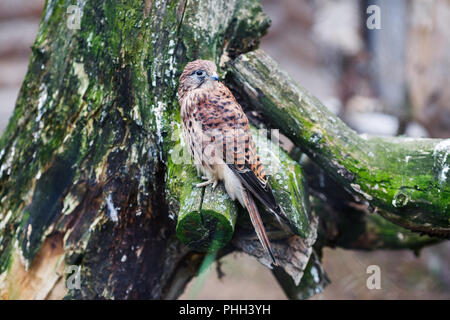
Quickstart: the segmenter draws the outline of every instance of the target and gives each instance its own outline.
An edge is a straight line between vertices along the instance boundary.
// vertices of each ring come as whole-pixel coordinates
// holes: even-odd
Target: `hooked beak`
[[[209,77],[211,80],[217,81],[220,81],[220,79],[218,75],[216,74],[214,74]]]

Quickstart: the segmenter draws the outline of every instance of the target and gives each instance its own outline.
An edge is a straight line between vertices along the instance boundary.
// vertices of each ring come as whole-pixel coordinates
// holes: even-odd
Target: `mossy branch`
[[[151,299],[176,298],[198,267],[198,255],[191,252],[176,239],[174,216],[179,211],[179,227],[183,220],[197,211],[218,212],[216,197],[224,195],[223,190],[213,193],[206,189],[194,191],[192,184],[198,180],[192,166],[175,163],[172,158],[179,115],[176,93],[177,79],[186,62],[199,58],[210,59],[221,65],[255,48],[270,24],[257,0],[127,1],[78,1],[78,7],[82,13],[80,29],[69,29],[67,25],[69,0],[47,1],[32,52],[27,74],[18,97],[14,113],[0,141],[0,297],[5,298]],[[271,71],[264,66],[257,83],[250,69],[249,81],[242,81],[268,111],[282,114],[280,128],[289,125],[291,138],[303,147],[327,168],[327,157],[331,163],[328,171],[345,173],[342,181],[348,181],[347,173],[356,171],[357,164],[345,167],[350,158],[345,148],[343,158],[333,154],[354,142],[365,142],[342,125],[329,132],[313,133],[308,115],[296,117],[296,104],[292,100],[285,111],[281,107],[287,101],[303,95],[285,83],[283,91],[273,91],[273,95],[286,94],[275,99],[267,90],[262,98],[252,86],[270,90],[284,83],[273,76],[280,74],[270,60]],[[306,245],[300,236],[292,236],[297,247],[293,248],[288,240],[274,246],[302,259],[289,260],[298,280],[306,265],[315,239],[315,226],[310,225],[301,171],[296,163],[280,152],[280,157],[289,190],[284,191],[276,176],[271,176],[276,196],[291,212],[291,219],[298,218],[299,234],[308,238]],[[423,202],[416,202],[416,191],[406,188],[406,196],[397,196],[396,207],[442,208],[448,195],[447,164],[448,143],[442,142],[434,147],[434,162],[426,166],[421,187],[429,180],[429,171],[433,170],[438,178],[441,194]],[[81,289],[64,289],[64,265],[76,265],[81,273]],[[235,235],[232,241],[236,248],[262,257],[258,241]],[[359,194],[366,191],[378,204],[394,200],[396,184],[391,188],[378,181],[379,190],[387,189],[386,198],[368,192],[365,184],[361,184]],[[228,199],[221,215],[228,225],[224,235],[231,236],[237,206]],[[404,158],[409,165],[420,164],[421,153]],[[219,245],[199,242],[201,248],[220,247],[227,237],[219,238]],[[375,139],[368,139],[364,150],[383,145]],[[435,225],[440,231],[449,212],[445,212]],[[314,104],[306,94],[305,108]],[[209,226],[204,220],[198,224],[193,218],[195,226]],[[310,134],[304,138],[298,134],[303,130]],[[436,144],[432,141],[423,143],[429,148]],[[421,214],[419,221],[407,220],[423,226]],[[437,216],[438,210],[432,210],[429,216]],[[365,176],[352,182],[357,186]],[[319,121],[314,121],[315,128],[320,129]],[[340,137],[333,145],[331,138]],[[410,168],[413,179],[415,166]],[[274,108],[278,100],[280,109]]]
[[[193,250],[204,251],[215,251],[225,246],[233,235],[238,208],[238,204],[232,201],[226,193],[222,184],[213,192],[211,186],[200,188],[194,186],[199,181],[192,163],[185,163],[180,174],[183,180],[182,195],[180,199],[180,208],[178,216],[177,234],[180,239]],[[280,205],[297,228],[297,234],[306,239],[315,230],[311,231],[308,193],[305,187],[305,180],[299,164],[294,161],[278,146],[266,137],[266,129],[259,132],[256,128],[252,128],[252,132],[261,160],[264,164],[269,177],[269,182],[273,189],[275,197]],[[263,206],[259,206],[262,215],[272,216]],[[179,157],[184,161],[190,161],[184,157]],[[245,209],[240,212],[246,214]],[[185,148],[180,149],[186,153]]]
[[[318,234],[319,234],[315,247],[322,247],[326,246],[360,250],[393,249],[409,249],[417,252],[423,247],[443,241],[443,239],[421,234],[404,228],[391,222],[379,215],[374,213],[374,208],[366,203],[359,201],[348,191],[340,187],[339,183],[332,179],[309,158],[301,162],[312,197],[311,206],[313,211],[320,219]]]
[[[67,22],[74,17],[67,11],[73,0],[46,1],[26,77],[17,100],[15,111],[0,141],[0,296],[4,298],[47,297],[59,282],[63,288],[57,296],[70,298],[153,299],[178,296],[182,291],[173,289],[186,282],[193,272],[182,272],[192,256],[176,237],[174,216],[177,212],[177,201],[183,190],[178,183],[177,167],[172,165],[169,151],[173,148],[172,132],[179,116],[176,93],[178,76],[187,62],[199,58],[222,62],[255,48],[270,24],[258,0],[242,1],[199,0],[159,1],[140,0],[112,1],[85,0],[77,3],[81,19],[79,28],[69,28]],[[76,265],[80,268],[81,286],[80,290],[64,288],[64,265]],[[48,272],[55,277],[37,277]]]
[[[261,49],[241,56],[232,63],[229,76],[236,89],[246,96],[251,106],[262,112],[272,125],[276,126],[343,187],[372,205],[381,209],[380,213],[387,219],[406,228],[444,237],[450,237],[450,155],[450,140],[370,137],[358,134],[334,115],[318,100],[301,87],[266,54]]]

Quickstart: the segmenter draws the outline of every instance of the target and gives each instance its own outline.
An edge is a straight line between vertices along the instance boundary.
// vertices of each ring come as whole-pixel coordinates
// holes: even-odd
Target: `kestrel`
[[[241,107],[227,87],[221,83],[217,73],[216,65],[212,61],[204,60],[196,60],[187,64],[180,78],[180,83],[178,89],[179,102],[181,109],[182,129],[185,141],[199,173],[203,174],[202,179],[207,181],[197,184],[197,188],[213,184],[214,189],[219,181],[223,181],[226,191],[233,200],[238,199],[241,205],[247,209],[259,240],[275,265],[277,264],[253,196],[263,203],[277,219],[292,228],[290,223],[285,214],[276,202],[259,157],[250,131],[249,122]]]

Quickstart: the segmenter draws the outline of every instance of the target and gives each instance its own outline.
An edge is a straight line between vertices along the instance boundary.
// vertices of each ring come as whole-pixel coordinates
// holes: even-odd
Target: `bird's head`
[[[207,60],[196,60],[188,63],[185,67],[180,77],[180,81],[179,85],[178,92],[180,96],[192,90],[201,89],[215,89],[215,83],[220,80],[217,73],[217,69],[215,63],[211,61]]]

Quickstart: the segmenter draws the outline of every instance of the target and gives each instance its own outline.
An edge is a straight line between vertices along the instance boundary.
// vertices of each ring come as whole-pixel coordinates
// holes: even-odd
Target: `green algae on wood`
[[[175,237],[175,222],[169,218],[177,214],[175,200],[180,196],[179,188],[165,188],[165,178],[169,178],[168,152],[174,146],[170,138],[178,107],[176,93],[178,77],[187,61],[197,58],[209,58],[219,62],[222,58],[247,51],[257,46],[260,37],[269,25],[258,1],[219,1],[144,1],[140,0],[118,1],[80,1],[76,4],[68,0],[47,0],[34,45],[27,74],[18,97],[14,113],[0,142],[0,279],[8,276],[13,254],[19,254],[24,265],[33,266],[33,260],[47,237],[54,233],[64,233],[64,257],[69,264],[81,265],[81,290],[69,290],[68,298],[163,298],[174,280],[173,276],[183,265],[187,250]],[[71,15],[66,11],[70,5],[77,5],[81,14],[80,29],[70,29],[66,24]],[[199,24],[214,21],[213,17],[220,18],[221,24],[217,34]],[[248,26],[248,33],[241,32],[243,24]],[[209,7],[210,11],[200,10],[200,6]],[[195,18],[198,24],[189,23]]]
[[[225,192],[223,185],[219,185],[214,192],[210,186],[203,188],[194,188],[191,192],[188,199],[183,199],[178,218],[177,227],[177,237],[190,248],[197,251],[204,252],[213,252],[218,250],[225,246],[230,240],[233,234],[237,213],[237,209],[236,205],[228,196]],[[192,202],[198,203],[193,208],[188,204]]]
[[[192,164],[186,163],[180,173],[183,178],[182,195],[180,199],[180,207],[177,226],[177,235],[181,241],[192,249],[200,251],[215,251],[225,246],[230,240],[233,234],[239,205],[237,201],[233,202],[226,193],[222,182],[214,192],[211,186],[196,189],[195,184],[199,182]],[[259,155],[264,166],[277,201],[296,228],[296,233],[304,238],[308,238],[310,231],[309,199],[302,171],[299,164],[294,161],[278,146],[266,137],[266,130],[259,131],[252,126],[252,132]],[[269,216],[273,215],[259,203],[261,214]],[[248,214],[243,210],[238,210],[243,214]]]
[[[176,232],[179,239],[191,249],[202,252],[212,252],[218,250],[227,244],[233,235],[237,212],[237,204],[232,201],[226,193],[222,184],[218,185],[215,191],[209,186],[199,188],[194,185],[200,182],[194,169],[190,168],[182,189],[182,195],[180,199],[180,208],[178,212]]]
[[[312,203],[313,210],[322,222],[320,226],[319,236],[315,246],[318,247],[337,247],[354,250],[363,250],[368,251],[380,249],[395,249],[400,250],[409,249],[417,252],[423,247],[439,243],[442,239],[420,234],[402,227],[389,221],[378,214],[370,213],[355,204],[349,205],[351,200],[342,199],[339,204],[335,204],[328,198],[326,202],[318,197],[314,197]]]
[[[359,250],[394,249],[410,249],[416,252],[423,247],[443,241],[443,239],[421,234],[402,227],[382,217],[384,213],[380,208],[375,209],[378,214],[373,213],[374,209],[365,203],[358,203],[354,196],[328,175],[308,158],[303,158],[301,162],[308,180],[308,186],[312,191],[311,204],[312,210],[321,221],[315,246],[320,248],[325,246]]]
[[[295,233],[306,239],[309,235],[311,218],[308,191],[306,185],[306,181],[301,168],[299,164],[290,158],[287,154],[276,142],[266,138],[267,130],[263,128],[259,130],[251,126],[251,132],[256,144],[257,152],[262,162],[277,202],[286,214],[295,228]],[[263,214],[272,215],[264,206],[259,205],[260,210]],[[276,131],[272,133],[275,138],[277,133]]]
[[[261,49],[239,56],[233,63],[229,73],[231,80],[239,91],[249,99],[252,106],[261,111],[268,120],[286,135],[333,178],[355,195],[376,207],[383,209],[383,216],[393,222],[410,229],[444,237],[450,237],[450,169],[450,140],[401,138],[373,138],[357,134],[323,106],[321,102],[300,86],[266,54]]]

